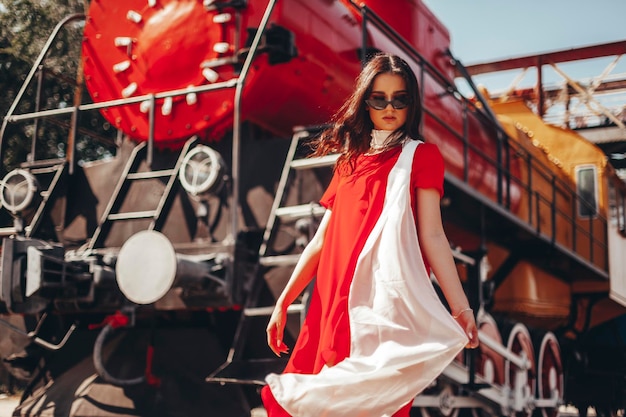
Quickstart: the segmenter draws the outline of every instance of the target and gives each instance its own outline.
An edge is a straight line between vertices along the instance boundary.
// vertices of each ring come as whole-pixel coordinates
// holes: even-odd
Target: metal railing
[[[85,15],[79,14],[71,15],[60,21],[52,32],[3,120],[0,130],[0,164],[3,158],[5,143],[4,136],[8,124],[34,120],[37,121],[65,115],[72,116],[70,135],[75,135],[77,130],[78,113],[120,107],[143,103],[147,101],[151,103],[148,115],[148,126],[149,130],[147,143],[148,149],[146,160],[150,166],[154,144],[155,120],[154,104],[156,100],[185,96],[191,93],[201,94],[224,89],[235,88],[233,136],[231,170],[231,178],[233,201],[238,201],[239,195],[239,181],[241,137],[241,104],[243,88],[252,62],[256,56],[264,33],[277,0],[269,0],[263,16],[249,48],[237,77],[226,81],[203,85],[195,86],[132,97],[46,110],[37,109],[33,112],[20,114],[14,114],[28,87],[42,67],[46,57],[61,29],[68,23],[85,19]],[[238,233],[238,220],[235,209],[231,217],[230,239],[234,240]],[[68,149],[68,156],[75,156],[75,149]],[[74,160],[69,160],[70,172],[73,172]],[[36,129],[33,135],[33,148],[37,139]],[[68,137],[68,144],[76,145],[72,137]],[[232,64],[240,63],[237,58],[233,56]],[[221,63],[229,63],[226,59]]]
[[[538,235],[543,237],[554,245],[558,245],[606,271],[607,267],[607,218],[594,210],[593,215],[586,218],[584,223],[580,222],[576,209],[578,204],[593,209],[588,201],[581,197],[573,187],[572,182],[560,177],[555,166],[549,166],[533,155],[532,151],[508,135],[465,69],[448,51],[450,58],[475,94],[475,101],[465,98],[451,81],[426,59],[405,39],[368,7],[351,0],[350,4],[362,17],[363,36],[362,57],[366,57],[368,38],[365,33],[369,23],[373,25],[397,45],[421,70],[418,74],[420,85],[424,86],[425,75],[430,76],[445,92],[459,103],[462,121],[462,130],[458,131],[443,120],[434,112],[425,105],[422,109],[423,113],[428,116],[439,126],[449,132],[451,139],[461,142],[463,151],[463,182],[471,186],[469,179],[471,158],[477,158],[493,167],[497,173],[496,204],[521,220]],[[494,158],[472,142],[469,129],[471,117],[487,131],[491,131],[497,147]],[[524,219],[512,211],[511,205],[512,187],[516,187],[527,193],[528,217]],[[512,170],[511,158],[520,156],[526,164],[527,178],[518,178]],[[564,241],[558,239],[557,224],[570,225],[571,241]],[[542,227],[542,213],[547,207],[549,214],[549,227]],[[539,189],[532,179],[540,177],[547,186]],[[587,243],[589,250],[585,252],[583,242]]]

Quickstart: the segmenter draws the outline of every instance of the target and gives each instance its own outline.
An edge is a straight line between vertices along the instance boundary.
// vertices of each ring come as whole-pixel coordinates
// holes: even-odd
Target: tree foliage
[[[88,5],[85,0],[0,0],[0,92],[0,114],[3,118],[8,112],[32,67],[42,52],[55,27],[68,16],[87,13]],[[76,19],[63,26],[51,43],[36,77],[28,84],[23,96],[12,114],[22,114],[40,110],[58,109],[89,101],[80,76],[80,51],[84,19]],[[4,169],[10,169],[23,161],[35,159],[63,158],[66,152],[68,136],[71,128],[71,115],[65,115],[48,118],[7,124],[2,140]],[[76,135],[77,159],[82,160],[97,159],[111,152],[110,137],[115,134],[98,112],[87,115],[80,115]],[[32,155],[32,139],[36,137],[36,152]],[[104,143],[92,140],[95,138],[105,138]]]

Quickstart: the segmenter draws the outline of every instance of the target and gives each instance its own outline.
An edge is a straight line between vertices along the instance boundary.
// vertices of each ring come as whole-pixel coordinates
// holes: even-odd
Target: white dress
[[[466,345],[468,340],[463,330],[443,306],[432,285],[422,257],[410,200],[410,179],[413,156],[419,142],[410,140],[405,146],[390,173],[382,212],[359,256],[351,285],[348,306],[351,338],[350,356],[332,367],[325,367],[317,374],[269,374],[266,380],[279,404],[292,416],[305,417],[388,417],[411,400],[431,383]]]

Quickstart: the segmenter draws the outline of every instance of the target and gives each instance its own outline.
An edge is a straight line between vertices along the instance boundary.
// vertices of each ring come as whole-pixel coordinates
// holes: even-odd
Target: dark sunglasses
[[[364,101],[371,107],[376,110],[384,110],[390,103],[394,109],[399,110],[408,107],[410,101],[408,95],[402,95],[392,98],[392,100],[386,100],[385,97],[373,97]]]

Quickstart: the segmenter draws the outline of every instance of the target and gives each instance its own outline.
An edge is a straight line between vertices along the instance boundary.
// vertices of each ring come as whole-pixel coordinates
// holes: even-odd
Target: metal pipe
[[[0,324],[12,330],[13,331],[26,337],[33,341],[36,344],[45,348],[49,350],[55,351],[61,349],[65,345],[69,338],[76,328],[76,324],[72,324],[61,340],[58,344],[54,344],[40,338],[37,335],[39,328],[46,316],[46,314],[44,314],[37,327],[34,331],[26,332],[10,323],[4,320],[0,319]]]
[[[111,375],[105,368],[102,358],[102,351],[105,343],[109,337],[115,330],[111,324],[107,324],[99,334],[94,344],[93,353],[93,359],[94,367],[99,375],[104,381],[116,386],[130,386],[137,385],[146,381],[145,374],[139,377],[124,379],[117,378]]]
[[[154,94],[150,94],[149,104],[149,130],[148,134],[147,155],[146,159],[147,164],[151,169],[152,163],[154,148],[154,141],[155,119],[155,110],[156,102]]]
[[[551,199],[552,197],[551,208],[551,241],[553,245],[557,242],[556,236],[557,230],[556,224],[557,198],[556,182],[554,174],[551,180],[552,194]]]
[[[269,1],[241,70],[240,74],[236,82],[234,102],[234,119],[233,134],[232,157],[231,169],[232,187],[232,204],[233,210],[231,210],[231,237],[235,242],[238,229],[238,218],[239,186],[240,157],[241,145],[241,101],[243,89],[247,75],[264,32],[277,0],[269,0]]]
[[[470,148],[469,139],[469,128],[468,111],[469,111],[466,100],[461,100],[462,108],[463,134],[463,180],[465,183],[469,183],[469,146]]]
[[[42,64],[40,65],[39,70],[37,74],[37,85],[35,101],[35,111],[38,112],[41,106],[41,100],[43,81],[43,75],[44,73]],[[36,150],[36,146],[38,131],[39,120],[34,118],[33,129],[34,129],[31,144],[31,152],[26,159],[30,162],[33,162],[35,160]]]
[[[498,354],[508,360],[519,368],[523,370],[527,370],[531,368],[531,364],[530,359],[523,356],[519,356],[510,351],[504,346],[490,337],[483,333],[479,331],[478,334],[480,342],[485,344],[485,345],[493,350]]]
[[[153,94],[149,94],[122,99],[118,99],[96,103],[84,104],[77,107],[75,106],[30,113],[26,113],[18,115],[7,115],[4,122],[15,122],[37,118],[70,114],[77,108],[80,111],[98,110],[111,107],[115,107],[139,103],[149,100],[153,97],[156,99],[181,96],[190,93],[200,93],[222,89],[233,88],[236,84],[236,80],[232,79],[224,82],[181,89],[173,90],[161,93]]]
[[[539,58],[536,66],[537,72],[537,82],[536,86],[537,94],[537,112],[539,117],[543,118],[545,111],[545,102],[543,88],[543,79],[542,72],[543,64],[541,58]]]
[[[75,108],[72,114],[71,123],[71,128],[68,142],[67,147],[67,157],[69,165],[69,174],[73,176],[75,166],[76,158],[76,135],[78,128],[78,110]],[[33,155],[33,162],[35,159]]]
[[[367,57],[367,24],[368,18],[367,13],[367,9],[363,9],[362,12],[362,29],[361,27],[362,33],[361,32],[362,40],[362,44],[360,53],[361,55],[361,66],[364,67],[366,63]]]

